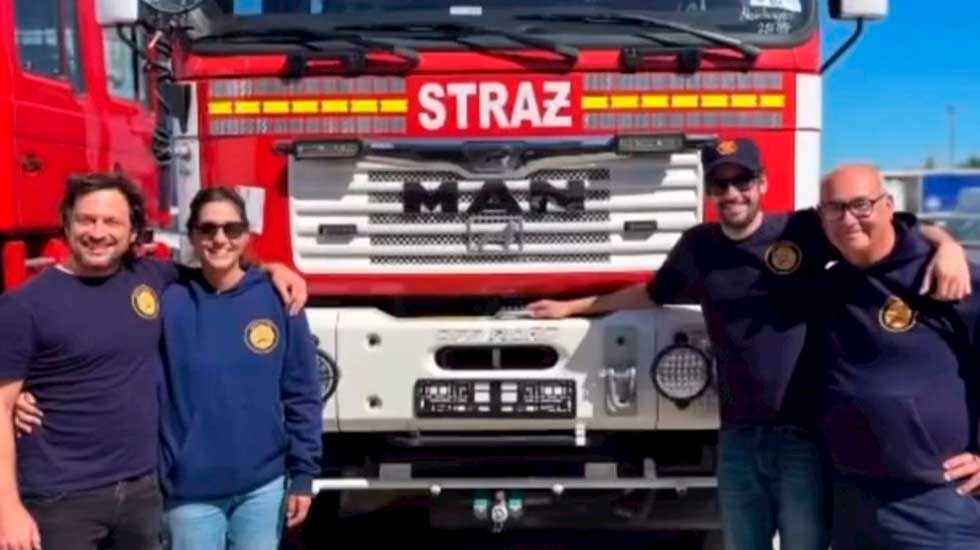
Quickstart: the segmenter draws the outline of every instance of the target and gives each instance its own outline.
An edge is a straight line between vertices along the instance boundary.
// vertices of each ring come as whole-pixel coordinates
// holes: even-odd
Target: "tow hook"
[[[492,505],[489,493],[482,491],[477,493],[473,501],[473,509],[474,515],[478,520],[485,521],[489,520],[492,524],[491,528],[494,533],[502,532],[506,523],[512,519],[518,519],[524,515],[524,498],[520,492],[515,492],[509,495],[503,490],[493,491]]]

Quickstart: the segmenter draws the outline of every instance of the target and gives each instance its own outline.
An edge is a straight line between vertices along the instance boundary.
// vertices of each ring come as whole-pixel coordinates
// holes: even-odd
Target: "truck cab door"
[[[13,109],[14,195],[19,211],[20,225],[28,229],[57,229],[60,224],[57,208],[67,177],[73,173],[91,170],[99,160],[87,151],[100,140],[98,116],[87,92],[82,60],[82,43],[79,21],[80,2],[76,0],[11,0],[14,11],[14,28]]]

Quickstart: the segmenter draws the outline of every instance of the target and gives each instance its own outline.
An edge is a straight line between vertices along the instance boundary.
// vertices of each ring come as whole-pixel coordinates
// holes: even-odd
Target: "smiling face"
[[[710,199],[717,209],[721,224],[735,230],[742,230],[751,225],[760,214],[762,199],[766,192],[766,181],[764,176],[757,176],[744,168],[735,164],[723,164],[712,170],[707,179],[707,186]]]
[[[199,217],[191,232],[191,242],[195,253],[205,267],[218,271],[224,271],[240,265],[241,258],[248,245],[250,238],[247,224],[234,204],[225,200],[217,200],[201,205]]]
[[[846,256],[853,258],[867,258],[880,256],[883,248],[889,246],[893,229],[891,224],[894,212],[894,205],[890,196],[885,192],[880,173],[875,168],[867,166],[847,166],[835,171],[825,179],[821,188],[821,201],[818,209],[825,232],[829,240]]]
[[[113,273],[118,269],[123,257],[138,238],[131,222],[130,205],[125,195],[118,190],[107,189],[92,192],[79,197],[67,215],[65,229],[67,242],[72,254],[70,268],[81,276],[99,276]]]

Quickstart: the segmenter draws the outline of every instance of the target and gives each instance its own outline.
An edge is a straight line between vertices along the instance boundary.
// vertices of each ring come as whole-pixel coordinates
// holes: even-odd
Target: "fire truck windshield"
[[[534,0],[369,0],[211,0],[225,29],[229,26],[239,28],[262,21],[267,24],[271,18],[279,21],[290,16],[302,16],[303,25],[330,28],[371,25],[448,22],[563,36],[562,42],[588,46],[596,37],[616,37],[630,32],[629,25],[648,35],[652,32],[670,41],[676,33],[667,28],[655,28],[638,22],[614,21],[609,16],[638,16],[676,23],[699,30],[733,36],[745,42],[773,45],[800,41],[808,36],[816,22],[815,0]],[[694,40],[688,32],[682,41]],[[399,38],[398,32],[392,31],[390,35]]]

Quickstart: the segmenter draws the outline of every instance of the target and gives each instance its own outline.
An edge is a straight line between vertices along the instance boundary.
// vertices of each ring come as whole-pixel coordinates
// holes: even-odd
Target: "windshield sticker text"
[[[766,8],[783,10],[798,13],[802,13],[802,5],[800,0],[750,0],[749,5],[754,8]]]

